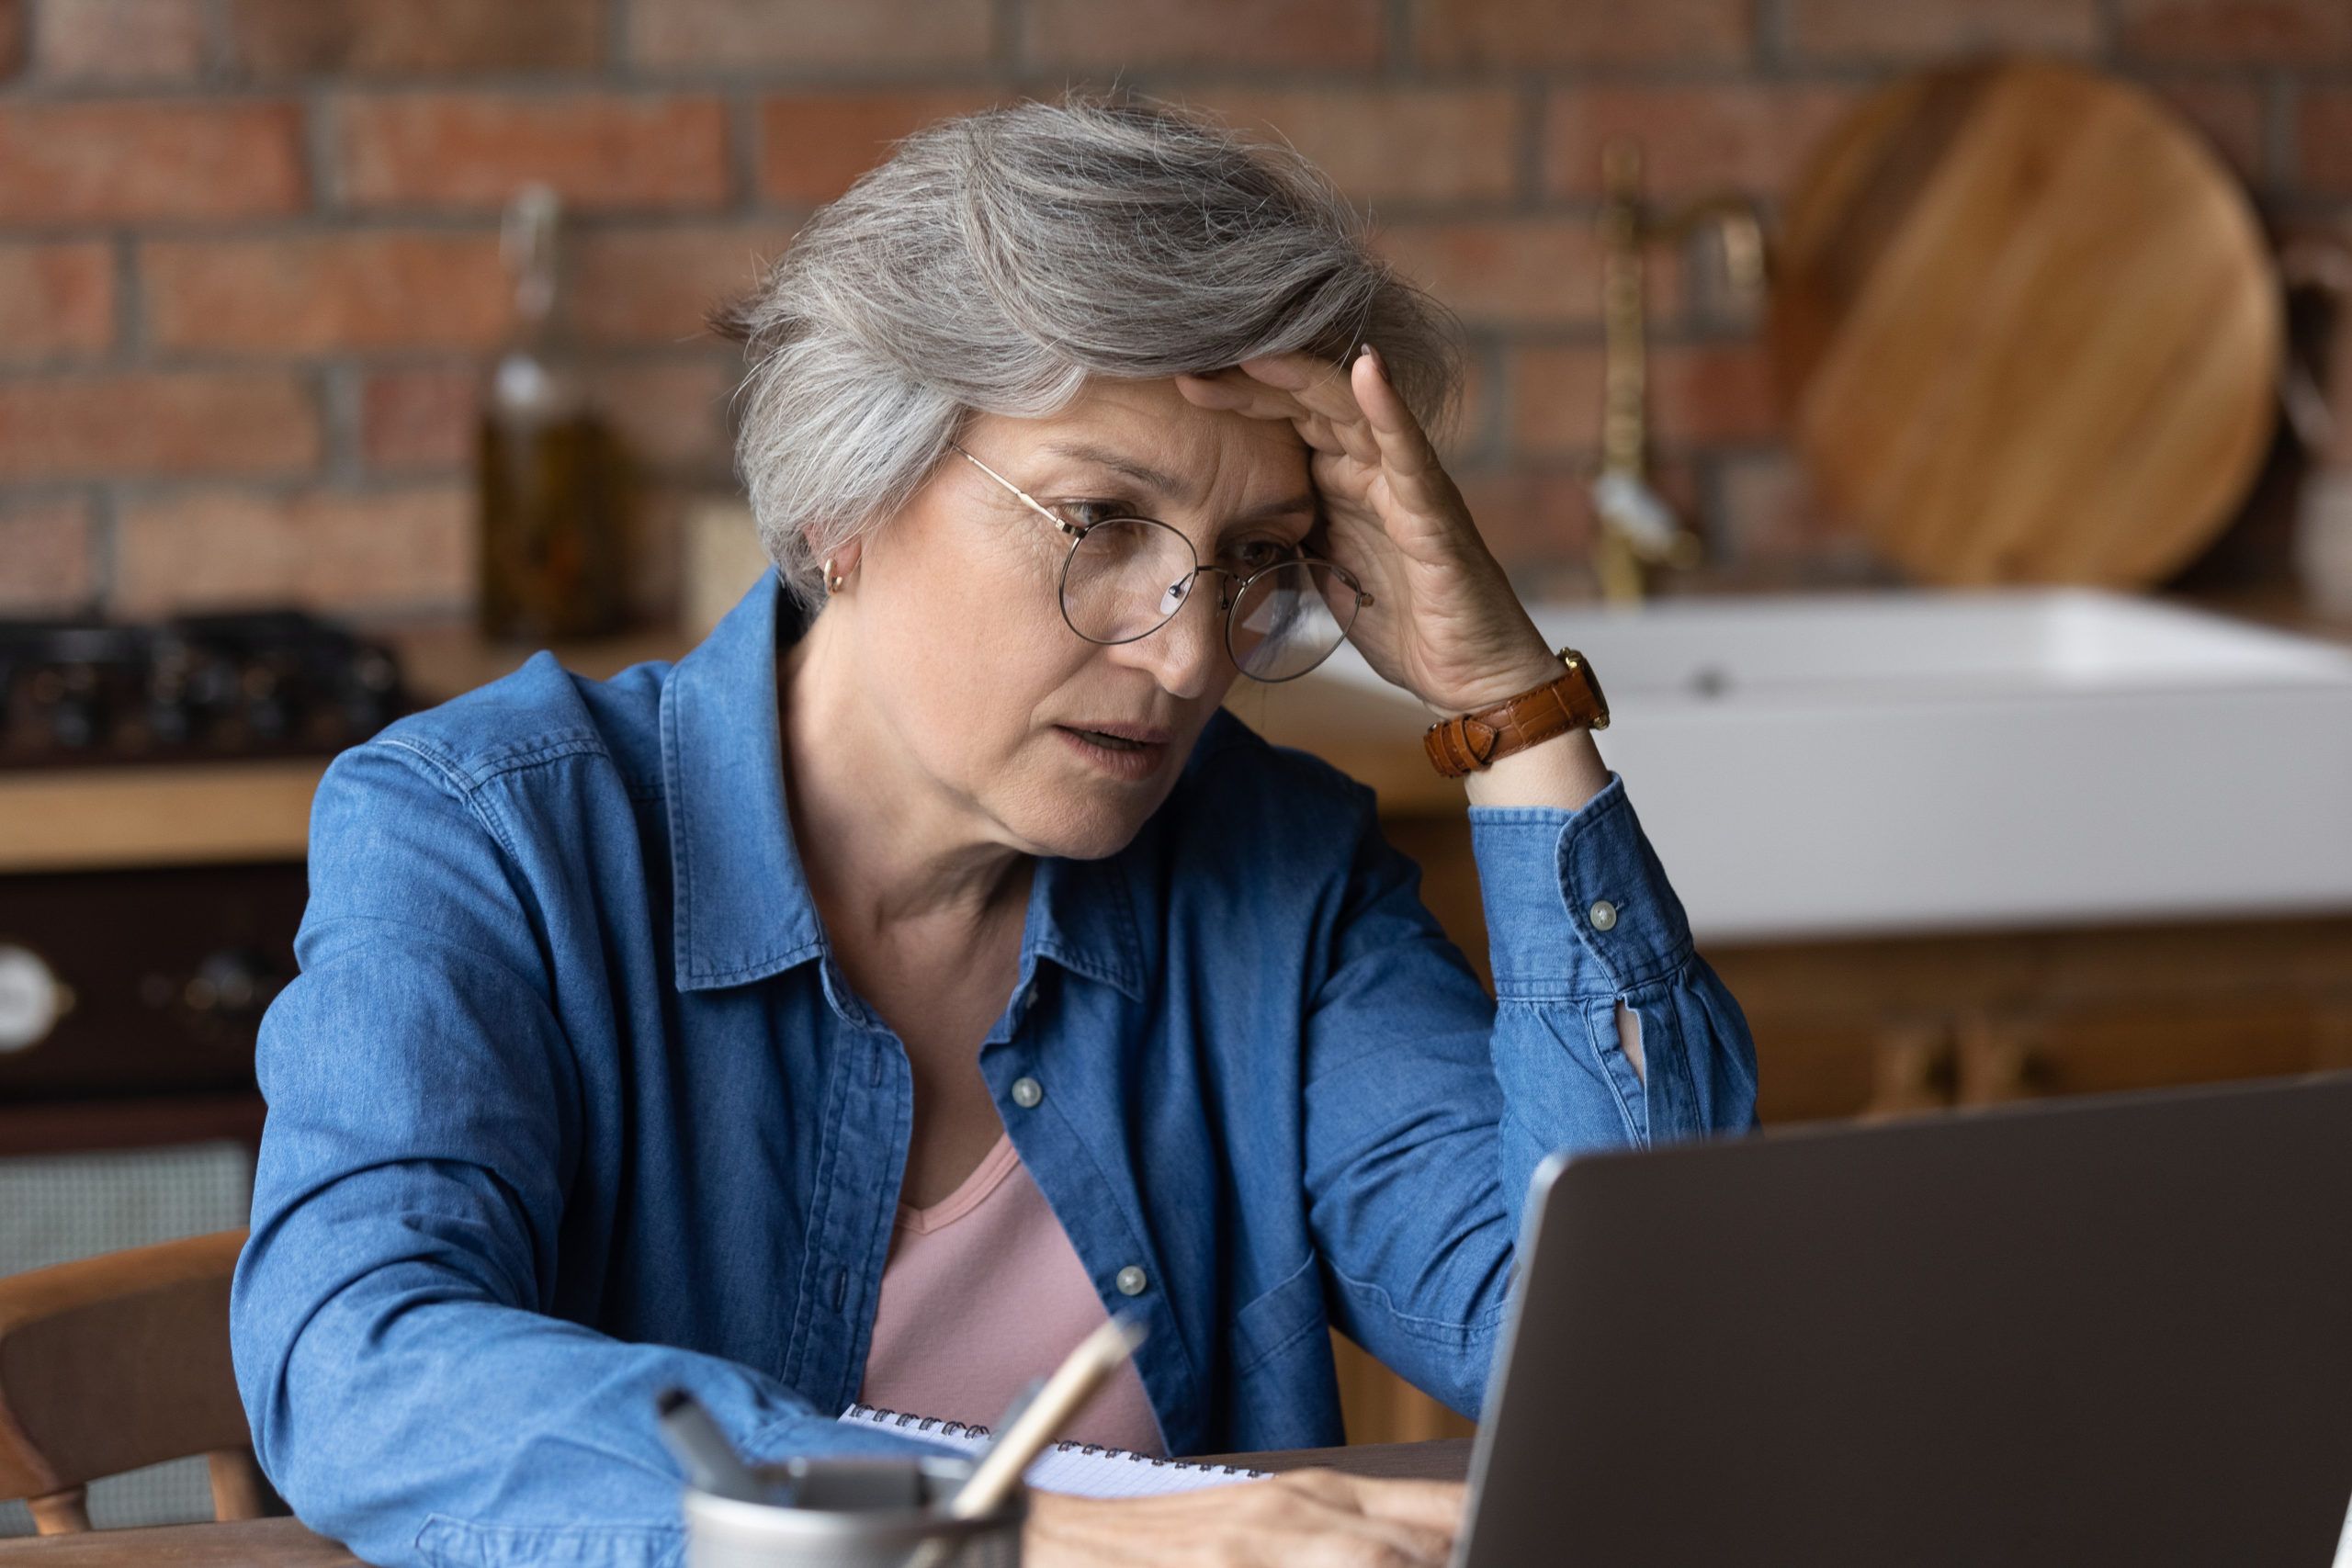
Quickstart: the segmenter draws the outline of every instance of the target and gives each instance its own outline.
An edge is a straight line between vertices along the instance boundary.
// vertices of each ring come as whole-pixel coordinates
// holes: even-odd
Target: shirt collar
[[[778,651],[798,636],[799,620],[773,571],[766,572],[707,637],[673,668],[663,684],[660,708],[662,767],[673,853],[674,983],[682,992],[750,984],[811,959],[829,958],[828,946],[793,839],[785,791],[777,703]],[[1032,886],[1020,960],[1024,983],[1040,957],[1141,1001],[1144,992],[1141,951],[1123,852],[1097,862],[1040,857]],[[829,961],[824,966],[827,995],[838,1010],[862,1012]]]

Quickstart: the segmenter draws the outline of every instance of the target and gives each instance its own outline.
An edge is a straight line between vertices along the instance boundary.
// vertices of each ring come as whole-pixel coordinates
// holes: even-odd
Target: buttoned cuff
[[[1612,769],[1605,787],[1575,811],[1555,807],[1471,807],[1469,816],[1488,931],[1490,957],[1498,998],[1532,999],[1623,993],[1676,972],[1694,952],[1685,912],[1640,824],[1620,774]]]

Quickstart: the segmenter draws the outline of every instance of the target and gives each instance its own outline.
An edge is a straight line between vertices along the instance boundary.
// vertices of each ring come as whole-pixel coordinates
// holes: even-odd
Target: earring
[[[822,570],[826,578],[829,593],[838,593],[844,585],[845,578],[833,573],[833,560],[829,558],[822,563]]]

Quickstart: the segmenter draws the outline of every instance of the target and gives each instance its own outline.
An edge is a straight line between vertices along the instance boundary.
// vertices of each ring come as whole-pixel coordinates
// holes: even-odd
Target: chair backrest
[[[238,1230],[130,1249],[0,1278],[0,1496],[27,1498],[41,1534],[89,1529],[85,1491],[89,1481],[199,1453],[208,1456],[217,1518],[260,1517],[268,1494],[253,1459],[249,1430],[233,1377],[228,1327],[230,1281],[246,1232]]]

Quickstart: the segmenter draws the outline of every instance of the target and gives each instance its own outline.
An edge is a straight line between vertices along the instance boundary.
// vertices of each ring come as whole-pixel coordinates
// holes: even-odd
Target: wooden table
[[[35,1565],[39,1568],[359,1568],[359,1561],[339,1544],[313,1533],[290,1517],[226,1524],[208,1523],[0,1540],[0,1563]],[[1216,1461],[1276,1471],[1324,1465],[1355,1474],[1387,1478],[1461,1480],[1468,1471],[1471,1439],[1449,1438],[1419,1442],[1216,1456]]]

